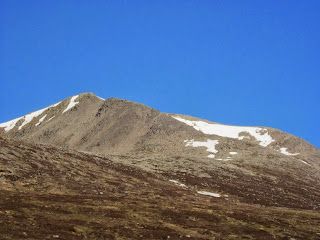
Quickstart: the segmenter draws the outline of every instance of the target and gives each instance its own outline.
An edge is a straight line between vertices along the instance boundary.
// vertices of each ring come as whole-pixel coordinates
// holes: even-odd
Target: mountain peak
[[[125,108],[142,109],[147,109],[159,112],[159,111],[152,108],[143,104],[136,102],[124,99],[113,97],[111,97],[106,99],[103,105],[105,107],[118,107]]]
[[[96,95],[95,93],[91,92],[81,92],[83,93],[78,93],[80,94],[74,96],[77,96],[82,97],[93,98],[97,98],[104,101],[105,99]],[[68,99],[71,98],[70,96]]]
[[[124,99],[113,97],[105,99],[101,98],[90,92],[83,92],[65,99],[55,104],[4,123],[0,124],[0,132],[3,131],[13,136],[37,137],[42,141],[48,131],[57,131],[54,138],[47,138],[51,141],[55,141],[59,138],[61,142],[66,145],[68,141],[63,138],[60,139],[58,131],[65,136],[68,132],[70,139],[75,133],[79,135],[85,135],[93,133],[102,126],[104,127],[109,126],[105,130],[107,135],[113,132],[112,136],[120,136],[122,132],[128,134],[130,129],[135,129],[135,138],[132,142],[140,141],[140,137],[144,134],[148,137],[157,135],[157,133],[165,133],[170,141],[177,142],[176,135],[180,134],[178,142],[182,143],[184,150],[184,141],[188,141],[192,138],[204,136],[208,139],[219,140],[223,146],[222,142],[230,142],[230,138],[239,142],[233,144],[242,144],[247,142],[274,150],[285,155],[297,155],[302,152],[309,152],[315,149],[313,147],[299,139],[284,133],[275,129],[256,127],[231,126],[227,125],[219,124],[189,116],[177,114],[163,114],[157,110],[142,104]],[[158,145],[165,143],[164,136],[159,136],[159,141]],[[82,129],[82,124],[95,130],[87,132],[88,129]],[[122,137],[115,145],[125,142],[125,137]],[[285,147],[288,151],[280,151]],[[79,141],[76,136],[74,142]],[[91,139],[96,139],[93,135]],[[185,139],[180,139],[183,135]],[[114,141],[109,140],[109,143]]]
[[[303,193],[302,201],[296,199],[295,186],[290,178],[283,178],[289,172],[295,173],[291,176],[298,176],[297,181],[307,175],[313,174],[311,179],[319,180],[319,151],[304,141],[289,134],[271,128],[234,126],[220,124],[197,118],[180,114],[165,114],[142,104],[127,100],[113,97],[104,100],[89,92],[85,92],[68,98],[55,104],[0,125],[0,133],[4,136],[34,143],[47,144],[96,154],[118,156],[117,159],[126,163],[133,164],[149,171],[162,171],[173,179],[186,180],[185,176],[179,173],[194,173],[195,181],[188,177],[189,183],[193,183],[198,186],[206,179],[203,189],[215,192],[218,186],[221,191],[230,194],[235,194],[249,202],[274,204],[275,200],[278,206],[289,206],[311,208],[319,208],[318,199],[308,196],[314,196],[313,192]],[[264,196],[264,198],[255,198],[249,197],[254,189],[247,183],[260,184],[254,191],[254,196]],[[239,185],[224,180],[232,178],[242,181]],[[282,186],[284,190],[279,187],[276,183],[286,181]],[[291,191],[291,195],[283,197],[283,193]],[[265,194],[265,189],[272,189],[270,194]],[[268,175],[270,180],[262,180]],[[311,180],[309,185],[314,187]],[[122,156],[128,156],[121,160]]]

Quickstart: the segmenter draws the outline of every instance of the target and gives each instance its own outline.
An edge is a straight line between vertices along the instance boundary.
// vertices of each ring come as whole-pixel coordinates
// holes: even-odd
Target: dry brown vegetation
[[[36,145],[0,138],[0,239],[7,239],[289,239],[320,239],[320,211],[314,210],[274,207],[243,203],[236,197],[229,197],[215,198],[197,194],[195,190],[197,183],[187,189],[182,188],[168,181],[167,177],[162,174],[147,172],[139,168],[117,163],[111,158],[106,158],[88,154],[41,145]],[[190,184],[195,180],[189,180]]]

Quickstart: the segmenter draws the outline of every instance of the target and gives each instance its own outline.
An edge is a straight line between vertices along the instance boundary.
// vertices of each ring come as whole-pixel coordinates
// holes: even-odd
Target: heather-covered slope
[[[184,187],[160,174],[149,173],[138,168],[115,163],[111,155],[107,158],[41,145],[36,145],[0,138],[0,239],[7,239],[158,239],[318,239],[320,235],[319,227],[320,217],[319,211],[297,210],[284,208],[264,207],[259,205],[239,203],[237,199],[230,196],[211,196],[194,187]]]

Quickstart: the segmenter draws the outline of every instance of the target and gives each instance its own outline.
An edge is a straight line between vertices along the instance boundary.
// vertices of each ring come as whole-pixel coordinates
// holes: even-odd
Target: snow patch
[[[18,130],[21,130],[22,128],[23,127],[29,123],[34,119],[32,118],[35,118],[39,116],[45,111],[49,108],[45,108],[40,110],[39,110],[31,113],[24,116],[24,122],[19,126]]]
[[[187,140],[183,141],[187,144],[184,146],[201,147],[206,147],[208,152],[212,153],[207,156],[210,158],[214,158],[216,153],[219,151],[215,148],[219,141],[217,140],[213,140],[207,139],[207,141],[194,141],[194,139],[190,140]]]
[[[0,128],[4,128],[5,132],[9,131],[14,128],[17,122],[21,119],[23,118],[21,117],[19,118],[17,118],[4,123],[2,123],[0,124]]]
[[[218,193],[216,193],[205,191],[197,191],[198,194],[209,196],[216,197],[218,198],[222,196]]]
[[[98,96],[96,96],[98,99],[99,97],[99,99],[104,101],[105,99]]]
[[[62,113],[64,113],[71,109],[79,103],[79,101],[76,102],[75,100],[77,99],[79,95],[77,95],[72,97],[71,97],[70,101],[67,107]]]
[[[229,161],[233,159],[231,158],[225,159],[219,158],[215,160],[224,161]]]
[[[239,153],[235,152],[229,152],[230,155],[237,155]]]
[[[250,127],[232,126],[212,123],[208,123],[203,121],[194,121],[185,119],[178,116],[172,116],[173,118],[190,126],[191,126],[197,130],[202,132],[206,134],[215,135],[242,140],[246,137],[244,136],[240,136],[241,133],[248,133],[252,136],[258,141],[261,146],[265,147],[275,141],[269,134],[267,130],[268,129],[256,127]]]
[[[40,125],[44,120],[46,118],[47,114],[45,115],[39,119],[38,123],[34,125],[36,126]]]
[[[61,102],[61,101],[48,107],[49,108],[55,107],[59,105]]]
[[[174,180],[168,180],[171,182],[181,187],[187,188],[188,187],[184,184],[179,182],[180,181]]]
[[[56,116],[54,116],[50,118],[45,122],[48,122],[54,118]]]
[[[23,123],[19,126],[18,130],[21,130],[23,126],[24,126],[29,123],[33,120],[33,118],[40,116],[43,112],[50,108],[58,106],[61,102],[59,102],[57,103],[49,106],[49,107],[42,109],[39,110],[26,115],[9,121],[4,123],[2,123],[0,124],[0,128],[4,128],[4,129],[6,132],[12,130],[16,125],[18,121],[24,119]]]
[[[288,149],[286,148],[282,147],[284,148],[280,148],[280,153],[285,154],[283,155],[294,156],[299,155],[299,153],[290,153],[286,150]]]
[[[303,160],[299,160],[301,159],[298,160],[305,164],[309,166],[311,166],[309,163]]]

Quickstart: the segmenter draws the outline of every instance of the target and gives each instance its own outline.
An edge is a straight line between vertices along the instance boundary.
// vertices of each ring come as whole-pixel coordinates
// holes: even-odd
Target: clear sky
[[[106,0],[84,1],[80,0],[34,1],[0,0],[0,123],[20,116],[81,92],[93,92],[102,97],[118,97],[140,102],[166,112],[184,113],[228,124],[270,126],[292,133],[320,147],[320,1],[283,0],[253,1],[203,0],[144,0]]]

